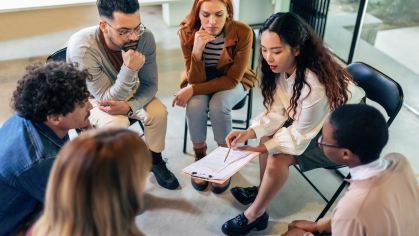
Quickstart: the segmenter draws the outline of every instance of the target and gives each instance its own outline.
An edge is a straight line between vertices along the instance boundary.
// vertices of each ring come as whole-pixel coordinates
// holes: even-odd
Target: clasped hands
[[[304,220],[293,220],[288,226],[288,231],[281,235],[282,236],[302,236],[306,233],[308,232],[315,233],[317,232],[317,223],[315,222]]]
[[[103,100],[102,100],[100,101],[96,101],[98,108],[102,111],[107,113],[111,115],[125,115],[129,112],[130,108],[130,106],[124,101]]]

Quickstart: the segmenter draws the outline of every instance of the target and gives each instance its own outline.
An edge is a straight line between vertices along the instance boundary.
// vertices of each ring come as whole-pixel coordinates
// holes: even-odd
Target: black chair
[[[46,62],[46,63],[49,61],[66,61],[66,55],[67,47],[65,47],[61,49],[54,52],[47,57]],[[140,126],[143,131],[143,134],[140,136],[144,136],[144,127],[143,123],[139,120],[133,119],[129,119],[130,125],[130,126],[134,124],[138,121],[138,122]],[[79,133],[79,131],[77,128],[77,132]]]
[[[401,86],[395,81],[386,75],[382,73],[376,69],[364,63],[360,62],[354,62],[347,66],[348,72],[352,75],[355,82],[366,92],[367,98],[381,105],[385,110],[388,116],[387,125],[390,126],[394,119],[397,115],[401,108],[403,104],[404,95]]]
[[[291,0],[290,5],[290,11],[297,14],[307,22],[313,29],[320,38],[324,38],[326,23],[328,11],[330,3],[330,0]]]
[[[366,93],[367,98],[379,104],[386,112],[388,116],[387,124],[389,127],[397,115],[401,108],[403,103],[403,91],[400,85],[394,80],[372,67],[362,62],[355,62],[347,66],[348,72],[352,75],[354,80]],[[340,194],[347,185],[350,183],[344,180],[343,180],[341,184],[329,201],[296,165],[295,167],[315,190],[327,203],[327,204],[316,220],[317,221],[325,215]],[[346,166],[343,165],[337,165],[335,166],[324,168],[333,170],[344,179],[345,177],[338,169]],[[347,174],[346,179],[350,179],[351,175]]]
[[[231,109],[234,110],[239,110],[245,107],[246,102],[247,102],[247,106],[246,119],[232,119],[232,123],[242,125],[240,126],[235,126],[233,125],[232,129],[246,130],[249,126],[252,115],[252,110],[253,92],[253,88],[249,89],[248,94],[238,103]],[[251,69],[255,70],[254,69],[254,65],[256,46],[256,36],[254,30],[252,29],[253,36],[252,49],[250,60],[250,63]],[[187,153],[187,142],[188,128],[187,119],[185,116],[184,142],[183,143],[183,153]],[[208,120],[207,126],[212,126],[208,116],[207,118],[207,122]],[[246,140],[245,145],[247,145],[247,141]]]
[[[46,62],[51,61],[49,60],[56,61],[66,61],[66,53],[67,47],[65,47],[63,48],[52,53],[52,54],[47,57]]]

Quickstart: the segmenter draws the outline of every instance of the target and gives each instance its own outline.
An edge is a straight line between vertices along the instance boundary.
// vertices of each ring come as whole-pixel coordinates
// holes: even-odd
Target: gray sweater
[[[90,93],[98,100],[105,100],[124,101],[136,88],[137,75],[140,83],[133,97],[128,100],[128,104],[134,113],[150,102],[157,93],[158,85],[158,76],[156,60],[156,44],[152,32],[146,29],[145,33],[141,35],[137,47],[137,51],[141,52],[146,58],[144,65],[138,72],[130,69],[123,64],[119,73],[113,66],[100,42],[98,33],[100,29],[98,26],[83,29],[76,33],[70,38],[67,49],[67,62],[78,62],[80,69],[87,69],[93,76],[93,81],[87,81],[87,85]]]

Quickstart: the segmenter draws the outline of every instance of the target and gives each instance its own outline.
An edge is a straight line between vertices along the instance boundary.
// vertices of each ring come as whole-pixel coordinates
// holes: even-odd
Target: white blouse
[[[299,98],[293,124],[288,127],[282,127],[288,118],[286,111],[290,104],[296,71],[287,79],[285,72],[276,74],[277,86],[270,112],[265,111],[252,120],[251,128],[255,131],[256,136],[258,139],[264,136],[273,136],[273,138],[264,143],[267,149],[270,154],[278,154],[282,153],[294,155],[299,155],[303,153],[308,146],[310,142],[318,133],[321,129],[324,122],[330,113],[328,100],[325,91],[325,87],[318,80],[317,76],[307,68],[305,75],[305,81],[311,86],[311,93],[307,96],[309,89],[308,85],[303,85],[300,98]],[[347,104],[358,104],[365,95],[365,93],[363,89],[351,83],[347,86],[350,91]],[[293,110],[290,113],[292,119]]]

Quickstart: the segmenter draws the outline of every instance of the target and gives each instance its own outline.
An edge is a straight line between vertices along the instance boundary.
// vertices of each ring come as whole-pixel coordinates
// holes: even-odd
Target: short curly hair
[[[367,164],[378,159],[382,150],[387,143],[389,137],[388,132],[388,127],[384,116],[374,107],[364,104],[347,104],[338,107],[335,111],[331,113],[329,121],[333,128],[333,138],[339,147],[347,148],[357,155],[362,164]]]
[[[78,70],[78,63],[69,63],[52,61],[45,64],[45,65],[38,61],[26,67],[26,73],[17,81],[18,86],[14,92],[11,101],[11,106],[18,115],[26,119],[38,122],[45,122],[48,115],[66,115],[74,111],[77,103],[82,106],[89,96],[86,80],[92,80],[92,75],[86,70]]]

